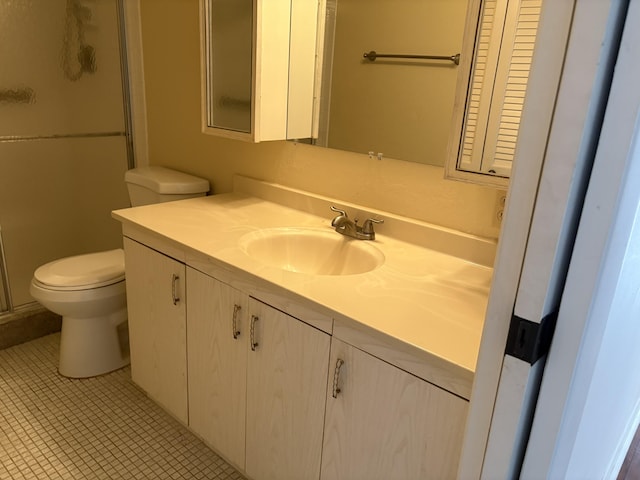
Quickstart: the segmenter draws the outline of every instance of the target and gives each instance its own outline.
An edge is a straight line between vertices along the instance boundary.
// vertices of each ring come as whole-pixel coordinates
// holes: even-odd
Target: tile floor
[[[164,412],[131,382],[129,368],[91,379],[73,380],[58,376],[56,369],[58,353],[59,334],[54,334],[0,351],[0,479],[184,479],[200,479],[233,480],[244,478],[174,419]]]

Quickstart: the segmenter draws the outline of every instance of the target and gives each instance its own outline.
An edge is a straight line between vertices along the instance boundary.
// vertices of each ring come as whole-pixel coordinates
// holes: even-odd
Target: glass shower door
[[[130,138],[128,134],[123,89],[123,72],[121,67],[120,0],[0,0],[0,227],[3,240],[10,298],[6,302],[18,307],[32,302],[29,286],[34,270],[40,265],[56,258],[119,247],[121,243],[119,226],[110,217],[110,210],[129,206],[123,178],[131,160],[128,155]]]

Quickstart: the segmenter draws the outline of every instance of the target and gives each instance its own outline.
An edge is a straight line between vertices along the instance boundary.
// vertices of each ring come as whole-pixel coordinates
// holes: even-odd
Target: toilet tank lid
[[[124,279],[125,271],[124,252],[121,248],[113,250],[68,257],[53,261],[39,267],[34,274],[34,278],[42,284],[54,287],[73,287],[90,286],[94,287],[106,285]]]
[[[125,182],[142,186],[160,194],[184,194],[205,193],[209,191],[210,187],[208,180],[164,167],[158,166],[148,166],[144,167],[139,167],[129,170],[125,174]]]

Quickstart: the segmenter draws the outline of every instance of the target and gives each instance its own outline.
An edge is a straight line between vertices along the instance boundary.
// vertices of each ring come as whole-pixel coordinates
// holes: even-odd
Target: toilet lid
[[[69,257],[54,261],[41,266],[34,272],[34,278],[43,285],[60,288],[71,287],[89,287],[93,288],[108,285],[123,280],[125,276],[124,252],[121,248],[114,250]]]

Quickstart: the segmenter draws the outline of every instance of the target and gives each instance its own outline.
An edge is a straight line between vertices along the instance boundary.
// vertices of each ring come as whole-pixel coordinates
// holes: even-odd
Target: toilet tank
[[[126,171],[125,180],[132,206],[140,206],[203,196],[209,191],[210,187],[208,180],[160,166],[149,166],[136,168]]]

